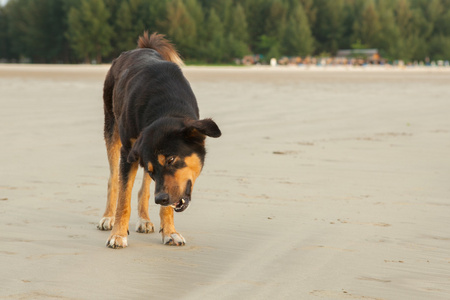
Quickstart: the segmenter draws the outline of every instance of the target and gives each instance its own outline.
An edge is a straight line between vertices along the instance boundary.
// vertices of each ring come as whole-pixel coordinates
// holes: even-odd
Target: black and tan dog
[[[138,210],[139,220],[136,226],[136,232],[149,233],[155,231],[148,213],[149,189],[151,178],[155,183],[155,202],[160,205],[161,230],[163,243],[170,245],[185,245],[185,239],[174,228],[173,211],[182,212],[189,206],[193,186],[202,169],[205,156],[205,136],[218,137],[222,134],[215,122],[210,119],[199,120],[199,111],[195,97],[188,82],[177,64],[183,64],[173,45],[161,35],[154,33],[150,37],[146,31],[139,39],[137,49],[122,53],[113,63],[105,79],[103,96],[105,117],[104,134],[110,168],[106,209],[97,227],[101,230],[112,230],[106,246],[113,248],[127,247],[127,235],[130,216],[130,204],[131,192],[139,164],[144,170],[143,183],[138,195]]]

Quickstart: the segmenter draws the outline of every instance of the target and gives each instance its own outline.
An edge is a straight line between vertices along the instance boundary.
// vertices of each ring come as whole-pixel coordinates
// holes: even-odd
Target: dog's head
[[[172,206],[176,212],[182,212],[189,206],[193,186],[202,169],[205,156],[205,140],[206,136],[215,137],[219,137],[221,132],[216,123],[210,119],[197,120],[173,118],[162,118],[145,128],[139,137],[135,142],[128,156],[128,162],[132,163],[138,161],[143,168],[147,171],[156,184],[155,193],[155,202],[163,206]]]

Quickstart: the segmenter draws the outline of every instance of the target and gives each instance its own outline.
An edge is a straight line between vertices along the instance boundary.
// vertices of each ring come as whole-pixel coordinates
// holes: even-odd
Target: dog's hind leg
[[[112,96],[114,84],[114,80],[112,75],[109,72],[105,80],[103,97],[104,101],[104,114],[105,118],[104,129],[104,134],[110,171],[110,175],[108,183],[108,188],[106,208],[102,218],[97,226],[98,229],[103,230],[111,230],[114,224],[114,218],[116,209],[118,194],[119,168],[119,164],[121,144],[117,125],[115,119],[112,106]]]
[[[119,163],[121,143],[118,133],[116,129],[113,134],[108,138],[105,136],[107,152],[110,170],[110,174],[108,182],[108,186],[107,199],[105,211],[102,218],[97,226],[98,229],[103,230],[111,230],[114,224],[118,195],[119,173]]]
[[[136,225],[136,231],[142,233],[150,233],[154,232],[154,228],[153,224],[150,220],[148,212],[149,199],[150,195],[150,187],[151,179],[149,175],[145,169],[144,170],[143,179],[141,188],[138,194],[138,211],[139,219]]]

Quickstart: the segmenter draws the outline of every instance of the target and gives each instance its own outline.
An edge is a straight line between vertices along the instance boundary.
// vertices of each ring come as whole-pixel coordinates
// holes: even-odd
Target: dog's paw
[[[114,224],[114,217],[103,217],[98,224],[97,227],[100,230],[104,230],[104,231],[112,229]]]
[[[167,245],[176,246],[183,246],[187,243],[186,242],[184,238],[181,234],[174,232],[176,233],[166,234],[168,235],[163,234],[162,236],[162,240],[163,244]]]
[[[148,220],[140,218],[136,224],[136,232],[143,233],[153,233],[154,231],[154,227],[153,223]]]
[[[111,235],[106,244],[107,247],[115,249],[120,248],[124,248],[128,246],[127,241],[127,237],[122,236],[118,235]]]

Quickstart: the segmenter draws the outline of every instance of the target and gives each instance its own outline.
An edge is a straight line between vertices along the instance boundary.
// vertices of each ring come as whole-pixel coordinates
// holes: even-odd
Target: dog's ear
[[[139,160],[141,151],[141,142],[142,138],[140,136],[135,142],[131,150],[128,155],[127,160],[128,163],[133,163]]]
[[[127,158],[127,162],[129,163],[133,163],[137,161],[139,158],[139,154],[137,150],[133,147],[129,154]]]
[[[186,127],[185,130],[185,134],[189,137],[199,136],[198,135],[198,133],[211,137],[217,138],[221,136],[221,132],[219,128],[215,122],[212,119],[208,118],[207,119],[199,120],[190,120],[185,123]]]

